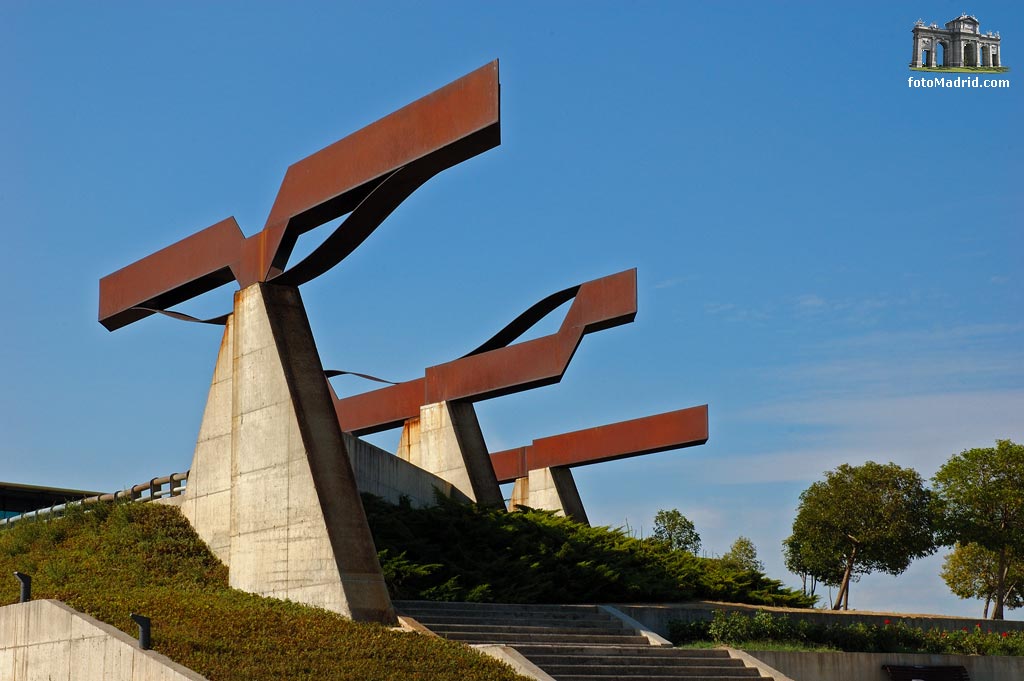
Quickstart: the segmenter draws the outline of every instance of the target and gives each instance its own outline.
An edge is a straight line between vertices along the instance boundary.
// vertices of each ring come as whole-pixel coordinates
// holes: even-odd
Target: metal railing
[[[81,505],[85,506],[99,502],[131,501],[144,502],[178,496],[184,493],[187,487],[188,471],[155,478],[145,483],[141,483],[130,488],[111,493],[93,496],[82,499],[54,505],[38,509],[0,520],[0,526],[6,526],[24,520],[33,520],[46,519],[72,506]]]

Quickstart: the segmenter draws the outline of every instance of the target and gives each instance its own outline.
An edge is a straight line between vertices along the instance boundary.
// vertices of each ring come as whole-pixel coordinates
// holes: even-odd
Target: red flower
[[[980,623],[976,623],[975,627],[980,629],[982,625]]]
[[[1004,631],[1004,632],[1001,633],[1001,635],[1004,639],[1005,638],[1008,636],[1008,633]]]
[[[884,620],[883,624],[886,625],[890,625],[890,618],[889,620],[888,618]]]

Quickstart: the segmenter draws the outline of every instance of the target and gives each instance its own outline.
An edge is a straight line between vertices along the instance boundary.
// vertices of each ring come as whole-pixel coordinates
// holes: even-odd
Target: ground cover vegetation
[[[813,596],[817,583],[839,588],[832,608],[848,610],[850,586],[860,575],[880,571],[899,576],[915,558],[928,555],[943,546],[954,548],[946,557],[941,575],[953,593],[961,597],[984,600],[984,616],[1002,620],[1006,609],[1024,606],[1021,590],[1024,577],[1024,445],[997,439],[995,447],[969,449],[951,457],[934,475],[930,490],[916,471],[891,464],[868,462],[860,466],[842,465],[802,492],[793,529],[783,545],[787,568],[803,578],[803,593]]]
[[[899,620],[885,620],[883,624],[843,623],[819,624],[781,614],[759,611],[752,615],[736,612],[715,611],[712,619],[693,622],[672,621],[669,625],[669,638],[678,645],[703,646],[715,644],[755,650],[761,649],[828,650],[848,652],[917,653],[973,655],[1024,655],[1024,632],[1000,630],[978,622],[975,626],[952,630],[916,627]]]
[[[679,602],[698,598],[762,605],[811,607],[815,600],[739,562],[699,557],[665,539],[633,537],[621,530],[584,525],[546,511],[525,509],[514,512],[463,504],[439,497],[437,506],[416,510],[408,504],[393,505],[375,497],[364,495],[364,504],[387,582],[393,598],[437,600],[531,603],[638,602]]]
[[[136,629],[128,613],[137,612],[151,617],[153,649],[215,681],[256,681],[286,679],[378,680],[447,679],[502,681],[522,679],[505,666],[462,645],[438,638],[393,631],[383,626],[350,622],[338,614],[285,601],[265,598],[228,588],[226,567],[215,558],[177,509],[155,503],[92,504],[88,513],[74,506],[66,517],[45,521],[22,521],[0,532],[0,606],[17,601],[19,588],[11,573],[16,570],[33,576],[33,598],[55,598],[135,636]]]

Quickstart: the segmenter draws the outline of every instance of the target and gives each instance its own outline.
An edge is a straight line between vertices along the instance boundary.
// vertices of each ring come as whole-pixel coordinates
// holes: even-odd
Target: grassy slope
[[[130,611],[150,616],[153,622],[153,649],[215,681],[289,679],[334,679],[385,680],[414,679],[507,680],[522,679],[502,664],[459,645],[441,639],[391,631],[382,626],[353,623],[333,613],[288,602],[259,597],[227,587],[227,569],[211,553],[176,509],[154,504],[97,505],[92,513],[73,512],[67,517],[49,522],[25,522],[0,532],[0,576],[0,605],[17,601],[18,586],[11,574],[15,569],[33,576],[33,597],[59,599],[134,636],[137,630],[129,618]]]

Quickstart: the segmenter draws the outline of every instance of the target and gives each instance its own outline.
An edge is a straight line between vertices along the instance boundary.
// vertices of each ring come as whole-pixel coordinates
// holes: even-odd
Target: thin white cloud
[[[812,294],[803,294],[797,300],[797,304],[798,308],[816,310],[821,309],[826,307],[826,301],[818,295]]]
[[[806,431],[794,446],[755,452],[736,452],[720,454],[702,468],[702,477],[711,482],[743,484],[818,480],[823,472],[843,463],[858,464],[868,460],[890,461],[916,469],[928,477],[950,456],[968,448],[992,446],[997,438],[1024,440],[1024,390],[1005,390],[884,398],[864,398],[796,401],[763,405],[740,414],[739,422],[764,423]]]
[[[751,307],[743,307],[733,303],[722,303],[714,302],[704,304],[704,310],[708,314],[724,317],[727,321],[734,322],[749,322],[754,321],[758,322],[766,320],[771,317],[771,309],[768,307],[755,308]]]

